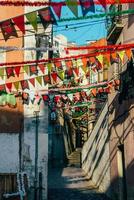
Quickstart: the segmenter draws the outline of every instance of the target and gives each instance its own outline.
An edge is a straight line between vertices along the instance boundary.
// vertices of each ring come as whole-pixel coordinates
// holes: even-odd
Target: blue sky
[[[106,24],[105,18],[102,18],[98,19],[94,18],[94,19],[70,21],[68,22],[60,22],[59,21],[58,26],[54,26],[54,35],[61,34],[65,35],[68,39],[70,41],[76,42],[78,45],[82,45],[86,44],[86,41],[89,40],[97,40],[101,38],[106,37],[106,33],[105,22]],[[64,18],[76,17],[72,13],[67,6],[63,6],[62,8],[61,19]],[[104,8],[101,6],[95,6],[95,10],[95,14],[98,14],[104,12]],[[82,14],[80,6],[79,7],[79,16],[82,16]],[[93,15],[94,13],[90,12],[89,11],[87,15]],[[66,26],[67,24],[68,28],[66,30]],[[70,29],[71,28],[73,29]]]

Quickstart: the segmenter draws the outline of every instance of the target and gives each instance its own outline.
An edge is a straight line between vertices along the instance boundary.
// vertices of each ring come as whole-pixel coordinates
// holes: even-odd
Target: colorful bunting
[[[93,0],[80,0],[80,2],[82,10],[83,16],[85,16],[90,10],[90,12],[94,12],[95,14],[95,8]]]
[[[57,80],[57,72],[53,72],[52,74],[51,72],[51,76],[53,79],[55,83]]]
[[[22,90],[29,89],[28,81],[26,80],[22,80],[21,83]]]
[[[38,66],[41,72],[44,74],[45,70],[45,68],[46,68],[44,64],[40,64],[39,62]]]
[[[54,11],[60,20],[61,14],[62,5],[60,4],[56,5],[53,5],[52,7]]]
[[[6,87],[8,88],[9,92],[11,92],[12,86],[12,82],[10,83],[6,83]]]
[[[5,69],[4,68],[0,68],[0,76],[3,80],[4,74]]]
[[[35,78],[30,78],[29,81],[35,88]]]
[[[77,0],[66,0],[66,4],[68,7],[77,18],[78,16],[78,9]],[[73,2],[73,6],[72,4]]]
[[[131,49],[126,49],[125,52],[129,60],[131,60],[132,56],[132,52]]]
[[[36,77],[37,82],[42,86],[42,76],[37,76],[39,77]]]
[[[20,74],[20,72],[21,66],[16,66],[18,67],[14,67],[14,70],[18,78]]]
[[[29,66],[28,65],[24,65],[23,69],[25,73],[29,74]]]
[[[103,55],[101,54],[97,56],[96,57],[102,66],[103,64]]]
[[[27,19],[33,27],[36,32],[37,30],[37,12],[36,11],[31,13],[26,14],[26,17]]]
[[[25,33],[25,26],[24,19],[24,15],[21,15],[21,16],[13,18],[12,17],[13,22],[17,25],[20,30],[20,32],[21,30],[24,35]]]
[[[15,82],[13,83],[16,90],[18,91],[20,83],[18,80],[17,82]]]
[[[31,65],[29,66],[30,70],[30,76],[34,75],[38,75],[37,65]]]
[[[63,71],[58,71],[58,76],[62,79],[60,80],[64,80],[65,74],[66,73],[62,70]]]
[[[43,21],[47,23],[52,23],[57,24],[56,21],[56,20],[52,12],[50,7],[48,7],[42,10],[39,10],[38,12],[40,17],[42,21],[43,23]]]
[[[6,70],[7,78],[10,78],[12,75],[14,78],[15,75],[14,74],[13,67],[7,67]]]
[[[2,31],[3,36],[6,42],[10,37],[11,36],[19,37],[18,36],[14,26],[11,21],[12,20],[8,20],[6,21],[5,21],[1,23],[0,22],[0,26]]]
[[[118,54],[122,62],[123,62],[125,53],[125,51],[119,51]]]

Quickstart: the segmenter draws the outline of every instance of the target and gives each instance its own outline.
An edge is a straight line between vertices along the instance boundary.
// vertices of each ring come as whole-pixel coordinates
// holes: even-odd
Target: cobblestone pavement
[[[71,167],[65,167],[67,168],[59,169],[52,169],[49,171],[48,180],[48,200],[109,200],[109,198],[105,196],[106,195],[97,191],[97,190],[85,175],[83,171],[79,168]]]

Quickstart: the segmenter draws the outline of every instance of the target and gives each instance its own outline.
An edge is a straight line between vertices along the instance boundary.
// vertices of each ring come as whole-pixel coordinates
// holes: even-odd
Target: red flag
[[[22,80],[21,82],[21,86],[23,90],[28,89],[29,89],[28,81],[26,80]]]
[[[12,83],[6,83],[6,86],[9,90],[11,93]]]
[[[29,78],[29,82],[35,87],[35,78],[31,78],[30,80]]]
[[[60,20],[61,14],[62,4],[57,4],[59,5],[53,5],[52,7],[55,13],[58,17]]]
[[[14,70],[17,76],[19,77],[20,73],[21,66],[18,66],[14,68]]]
[[[42,20],[44,20],[46,22],[51,23],[49,22],[54,23],[56,24],[56,20],[54,16],[54,15],[49,7],[46,8],[42,10],[39,10],[38,12],[41,19]]]
[[[18,37],[17,34],[16,30],[14,26],[11,21],[12,20],[8,20],[6,21],[5,21],[1,23],[0,24],[0,28],[1,26],[2,33],[4,37],[5,41],[9,39],[11,35],[12,36]]]
[[[12,75],[14,78],[14,74],[13,67],[7,67],[6,70],[7,78],[10,78]]]
[[[29,65],[30,71],[30,76],[35,75],[33,74],[38,75],[38,73],[37,66],[35,65],[31,65],[30,67]]]
[[[57,72],[53,72],[52,74],[51,72],[51,76],[56,83],[57,79]]]
[[[76,75],[79,76],[79,68],[75,68],[73,69]]]
[[[14,22],[22,32],[24,35],[25,33],[25,26],[24,19],[24,15],[21,16],[13,18],[12,19]]]
[[[50,77],[48,75],[44,75],[46,76],[43,76],[44,84],[51,83]]]
[[[43,74],[44,74],[45,68],[44,64],[38,64],[38,66]]]
[[[0,85],[0,91],[5,91],[5,85]]]

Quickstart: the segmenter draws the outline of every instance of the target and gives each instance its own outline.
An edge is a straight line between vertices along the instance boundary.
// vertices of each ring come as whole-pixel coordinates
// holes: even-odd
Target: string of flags
[[[1,0],[0,3],[1,6],[38,6],[36,7],[41,6],[66,6],[66,1],[56,2],[49,2],[31,1],[33,2],[29,1],[25,1],[17,0],[19,1],[7,0],[8,1],[4,0],[4,1]],[[94,4],[101,5],[113,4],[117,4],[122,3],[122,4],[129,3],[134,3],[134,0],[122,0],[118,1],[114,0],[94,0]],[[77,5],[79,5],[83,4],[84,6],[88,6],[90,1],[88,0],[82,0],[75,2],[74,2],[70,0],[69,3],[72,7],[73,5],[75,6],[77,2]]]
[[[67,21],[89,19],[97,18],[117,16],[121,15],[132,14],[134,13],[134,9],[131,9],[119,11],[105,12],[100,14],[96,14],[85,16],[89,10],[90,11],[95,12],[95,9],[91,9],[93,8],[93,4],[94,3],[90,2],[90,5],[88,1],[88,5],[86,8],[85,1],[81,0],[80,0],[81,2],[83,14],[83,16],[78,17],[78,11],[77,2],[73,1],[77,5],[75,6],[70,5],[70,1],[68,0],[66,2],[67,5],[75,16],[75,19],[74,17],[68,18],[62,18],[61,20],[61,6],[52,6],[53,10],[53,12],[50,6],[43,9],[41,9],[37,11],[31,12],[24,15],[19,16],[0,22],[0,27],[5,41],[7,41],[11,36],[18,37],[18,35],[15,26],[15,24],[24,35],[26,31],[25,28],[25,16],[26,18],[26,19],[32,26],[35,31],[35,33],[38,29],[38,22],[41,23],[42,23],[42,25],[51,23],[57,25],[57,22],[62,22]],[[57,15],[59,19],[57,21],[55,15],[56,14]],[[39,20],[38,18],[39,15]]]
[[[84,54],[80,54],[75,56],[67,56],[62,58],[58,58],[44,59],[28,61],[18,62],[12,62],[0,63],[0,66],[19,65],[37,64],[40,63],[40,64],[45,63],[49,63],[49,66],[52,66],[52,63],[59,63],[61,61],[66,61],[69,63],[71,62],[69,61],[81,59],[85,58],[91,60],[92,64],[94,62],[92,61],[96,59],[94,58],[93,60],[93,57],[99,58],[98,59],[104,60],[105,57],[109,62],[110,64],[111,60],[111,59],[115,59],[120,57],[121,58],[123,57],[124,59],[125,53],[129,60],[130,58],[131,60],[132,54],[131,48],[134,47],[134,44],[130,45],[128,43],[127,47],[123,47],[119,49],[113,48],[111,49],[113,50],[105,50],[103,51],[101,50],[97,52]]]
[[[60,90],[58,94],[54,93],[54,91],[50,90],[48,90],[48,94],[44,94],[40,95],[39,92],[33,92],[28,90],[26,91],[22,90],[22,92],[14,93],[6,93],[8,92],[2,90],[0,93],[0,106],[4,106],[8,105],[9,107],[14,108],[18,105],[17,104],[16,98],[21,95],[22,96],[23,104],[25,104],[29,105],[30,103],[34,105],[36,104],[40,105],[41,101],[47,102],[50,106],[51,103],[56,108],[61,108],[65,107],[66,108],[72,106],[77,107],[78,105],[78,108],[82,102],[82,106],[83,105],[86,103],[94,103],[96,98],[97,98],[97,102],[100,98],[100,103],[104,102],[105,99],[107,94],[111,93],[111,91],[114,87],[116,89],[117,86],[119,86],[119,80],[112,80],[114,81],[110,81],[104,84],[96,84],[96,87],[92,86],[82,90],[82,88],[83,87],[79,87],[80,90],[81,88],[81,91],[76,90],[64,91],[62,94]]]

